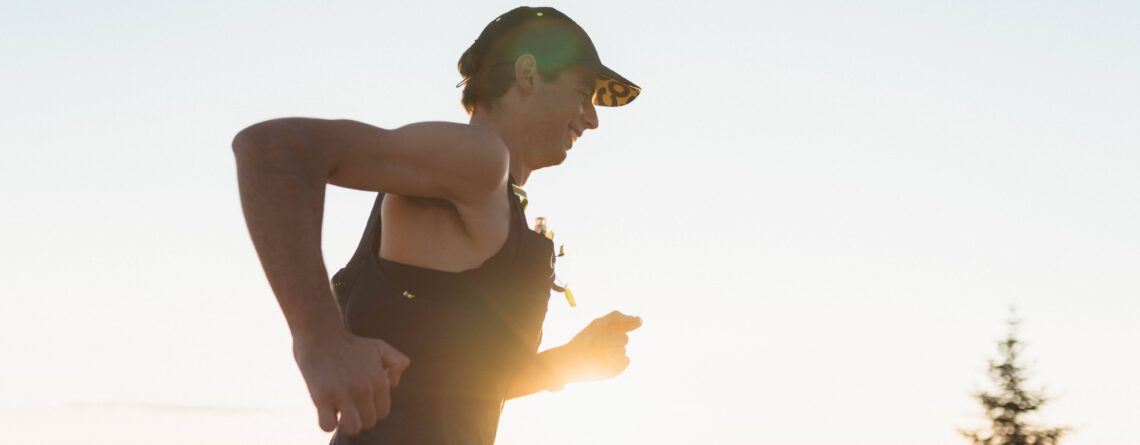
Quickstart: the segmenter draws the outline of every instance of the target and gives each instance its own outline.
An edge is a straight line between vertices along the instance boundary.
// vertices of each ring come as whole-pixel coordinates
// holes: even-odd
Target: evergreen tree
[[[1050,428],[1034,425],[1026,419],[1026,415],[1037,411],[1050,399],[1040,390],[1025,389],[1027,369],[1021,363],[1020,356],[1023,346],[1017,335],[1018,322],[1012,308],[1006,337],[998,342],[999,358],[989,360],[989,374],[998,390],[994,392],[978,391],[973,395],[982,405],[991,424],[988,430],[959,430],[963,435],[975,445],[1056,445],[1062,436],[1071,430],[1065,427],[1054,427]]]

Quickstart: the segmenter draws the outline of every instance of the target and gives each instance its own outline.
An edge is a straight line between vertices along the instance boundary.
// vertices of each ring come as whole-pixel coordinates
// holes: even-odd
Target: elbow
[[[254,124],[239,131],[233,139],[231,147],[235,155],[239,158],[243,158],[270,150],[274,150],[289,146],[305,146],[305,131],[310,126],[305,123],[311,119],[297,118],[280,118]]]
[[[271,137],[274,133],[279,131],[278,126],[279,119],[257,123],[247,127],[238,132],[234,137],[231,146],[235,156],[239,158],[245,158],[259,151],[267,145],[272,145],[271,141]]]
[[[325,183],[328,171],[321,149],[318,145],[319,120],[307,118],[280,118],[254,124],[238,132],[233,138],[232,148],[239,177],[261,174],[268,171],[281,172],[286,171],[307,181]]]

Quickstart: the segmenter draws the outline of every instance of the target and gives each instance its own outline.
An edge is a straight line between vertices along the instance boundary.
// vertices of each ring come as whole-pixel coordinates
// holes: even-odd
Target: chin
[[[567,156],[566,150],[556,152],[552,152],[549,156],[544,157],[543,161],[538,168],[543,168],[555,166],[562,164],[565,160]]]
[[[568,155],[568,147],[567,149],[558,151],[552,154],[552,161],[553,161],[552,165],[559,165],[564,162]]]

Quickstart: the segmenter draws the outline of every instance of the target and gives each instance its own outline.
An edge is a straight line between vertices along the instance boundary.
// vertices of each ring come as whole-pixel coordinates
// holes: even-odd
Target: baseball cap
[[[512,45],[505,53],[513,59],[500,61],[484,61],[484,66],[496,64],[514,63],[514,58],[525,53],[533,54],[543,64],[560,67],[579,65],[589,69],[597,74],[593,103],[598,106],[616,107],[630,103],[640,94],[641,88],[602,63],[595,47],[588,35],[578,24],[561,12],[551,7],[530,7],[523,6],[514,9],[498,17],[487,25],[468,51],[475,51],[481,59],[496,43]],[[455,86],[459,87],[470,81],[469,76]],[[513,41],[500,42],[504,36],[512,36]],[[470,76],[479,75],[478,71]]]

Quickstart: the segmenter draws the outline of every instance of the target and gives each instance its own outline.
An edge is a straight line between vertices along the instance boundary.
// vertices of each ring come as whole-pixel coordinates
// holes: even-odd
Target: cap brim
[[[604,65],[598,64],[589,67],[598,74],[593,102],[596,106],[616,107],[625,105],[637,98],[641,91],[640,87]]]

